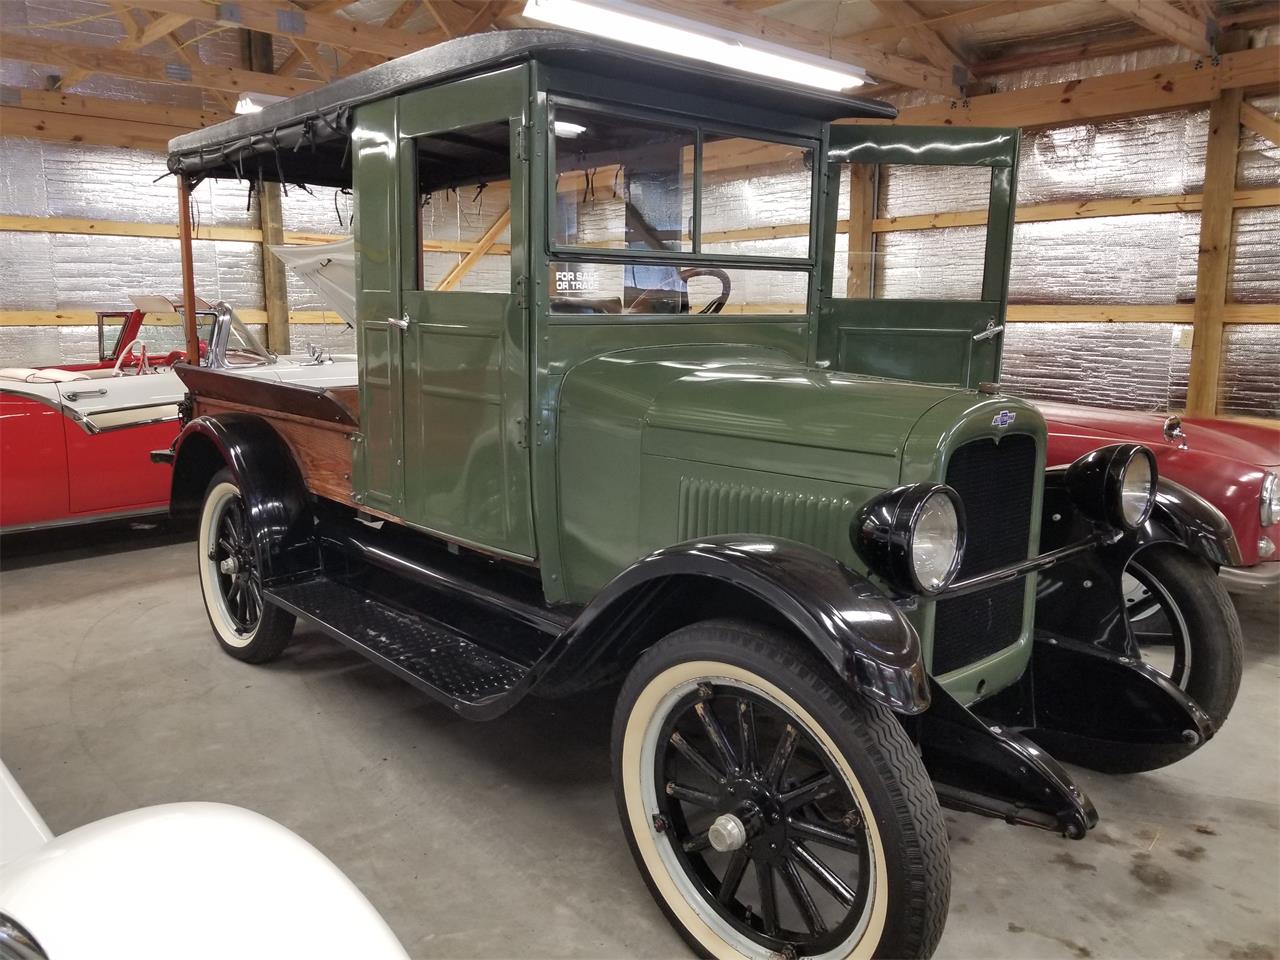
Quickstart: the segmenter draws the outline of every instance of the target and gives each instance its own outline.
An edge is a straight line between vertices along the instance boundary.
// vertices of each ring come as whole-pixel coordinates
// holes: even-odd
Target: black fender
[[[319,567],[309,495],[288,444],[264,418],[242,412],[195,418],[182,430],[173,447],[173,473],[170,510],[175,519],[198,516],[209,480],[225,466],[233,473],[245,504],[265,584]]]
[[[1238,544],[1226,518],[1204,499],[1169,479],[1158,478],[1156,502],[1146,522],[1135,530],[1115,534],[1096,550],[1079,553],[1038,573],[1035,626],[1037,630],[1094,644],[1120,655],[1139,657],[1125,616],[1122,577],[1130,560],[1141,551],[1161,543],[1179,545],[1216,567],[1241,563]],[[1076,510],[1064,485],[1064,471],[1057,468],[1046,473],[1041,530],[1041,552],[1047,552],[1096,534],[1096,527]]]
[[[709,615],[698,611],[699,604],[718,590],[727,591],[728,605],[722,602],[710,616],[749,616],[760,610],[794,630],[846,681],[866,695],[903,714],[912,715],[928,709],[929,691],[918,634],[899,609],[868,580],[820,550],[792,541],[760,536],[728,535],[703,538],[659,550],[634,563],[603,588],[559,638],[557,655],[545,678],[548,689],[573,682],[573,677],[607,675],[612,667],[626,668],[643,650],[674,629]]]

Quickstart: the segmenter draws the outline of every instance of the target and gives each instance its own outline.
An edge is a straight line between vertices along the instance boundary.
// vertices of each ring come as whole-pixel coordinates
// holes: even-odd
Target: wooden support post
[[[875,239],[873,230],[876,214],[876,167],[866,164],[849,164],[850,180],[850,206],[848,224],[848,254],[847,297],[851,299],[864,299],[873,297],[874,272],[873,268]]]
[[[1197,277],[1187,404],[1188,414],[1211,416],[1217,412],[1221,364],[1224,319],[1231,258],[1233,208],[1241,118],[1242,91],[1238,88],[1225,90],[1210,104],[1209,129],[1204,171],[1204,186],[1198,250]]]
[[[278,355],[291,353],[287,284],[284,265],[271,251],[270,246],[284,243],[281,185],[259,177],[256,185],[258,197],[259,224],[262,236],[260,259],[263,281],[264,304],[267,317],[266,332],[267,348]],[[268,34],[252,30],[243,30],[241,34],[243,64],[254,72],[270,74],[274,72],[274,55],[272,37]]]
[[[180,258],[183,288],[183,317],[188,363],[199,364],[199,339],[195,311],[195,297],[192,243],[192,227],[190,205],[190,195],[185,178],[179,174],[178,182]]]
[[[259,215],[263,241],[260,249],[262,266],[265,308],[267,316],[266,336],[268,349],[277,354],[291,353],[287,285],[284,265],[270,250],[271,245],[284,244],[284,235],[280,184],[259,179],[258,187]]]

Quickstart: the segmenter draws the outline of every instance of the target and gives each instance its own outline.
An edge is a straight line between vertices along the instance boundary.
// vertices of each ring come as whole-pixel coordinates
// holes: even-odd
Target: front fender
[[[231,413],[195,418],[182,430],[173,447],[173,476],[171,511],[177,517],[197,515],[210,479],[221,468],[228,467],[235,478],[245,504],[264,583],[315,568],[318,563],[307,490],[288,445],[265,419],[249,414]]]
[[[671,601],[689,604],[717,587],[726,588],[746,603],[762,604],[808,642],[849,684],[900,713],[911,715],[928,709],[929,689],[917,633],[898,608],[870,582],[825,553],[794,541],[758,536],[727,535],[704,538],[665,548],[639,560],[604,587],[565,632],[552,672],[561,679],[598,670],[601,663],[632,658],[671,629],[672,620],[653,619]]]
[[[1215,566],[1239,564],[1239,547],[1224,516],[1205,500],[1174,481],[1158,479],[1156,503],[1147,522],[1099,549],[1080,553],[1041,572],[1037,579],[1036,628],[1059,636],[1070,637],[1126,656],[1139,656],[1125,612],[1122,578],[1129,561],[1139,552],[1158,544],[1180,545]],[[1051,550],[1082,539],[1094,532],[1094,526],[1074,508],[1063,482],[1063,470],[1057,469],[1047,472],[1043,508],[1041,549]]]

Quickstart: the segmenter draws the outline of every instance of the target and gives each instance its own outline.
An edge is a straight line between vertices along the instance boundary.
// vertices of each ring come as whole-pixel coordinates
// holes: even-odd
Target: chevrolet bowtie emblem
[[[1007,410],[1003,410],[993,417],[992,425],[1002,428],[1006,427],[1014,422],[1016,418],[1016,413]]]

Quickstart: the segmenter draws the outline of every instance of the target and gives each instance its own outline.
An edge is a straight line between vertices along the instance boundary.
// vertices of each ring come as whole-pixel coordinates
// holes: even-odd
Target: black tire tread
[[[619,749],[621,729],[626,719],[623,712],[657,671],[652,664],[666,660],[671,650],[692,647],[695,641],[727,641],[773,662],[781,671],[767,679],[794,696],[802,687],[825,703],[845,729],[856,734],[887,792],[902,839],[903,875],[909,878],[904,909],[895,912],[902,921],[895,930],[890,923],[875,956],[900,960],[931,957],[941,938],[948,914],[951,878],[947,827],[935,792],[918,751],[890,709],[855,693],[819,657],[788,635],[749,621],[708,620],[678,630],[647,651],[636,664],[621,689],[614,724],[615,750]],[[626,818],[620,783],[616,785],[619,808]],[[686,939],[701,953],[699,945],[686,935]]]

